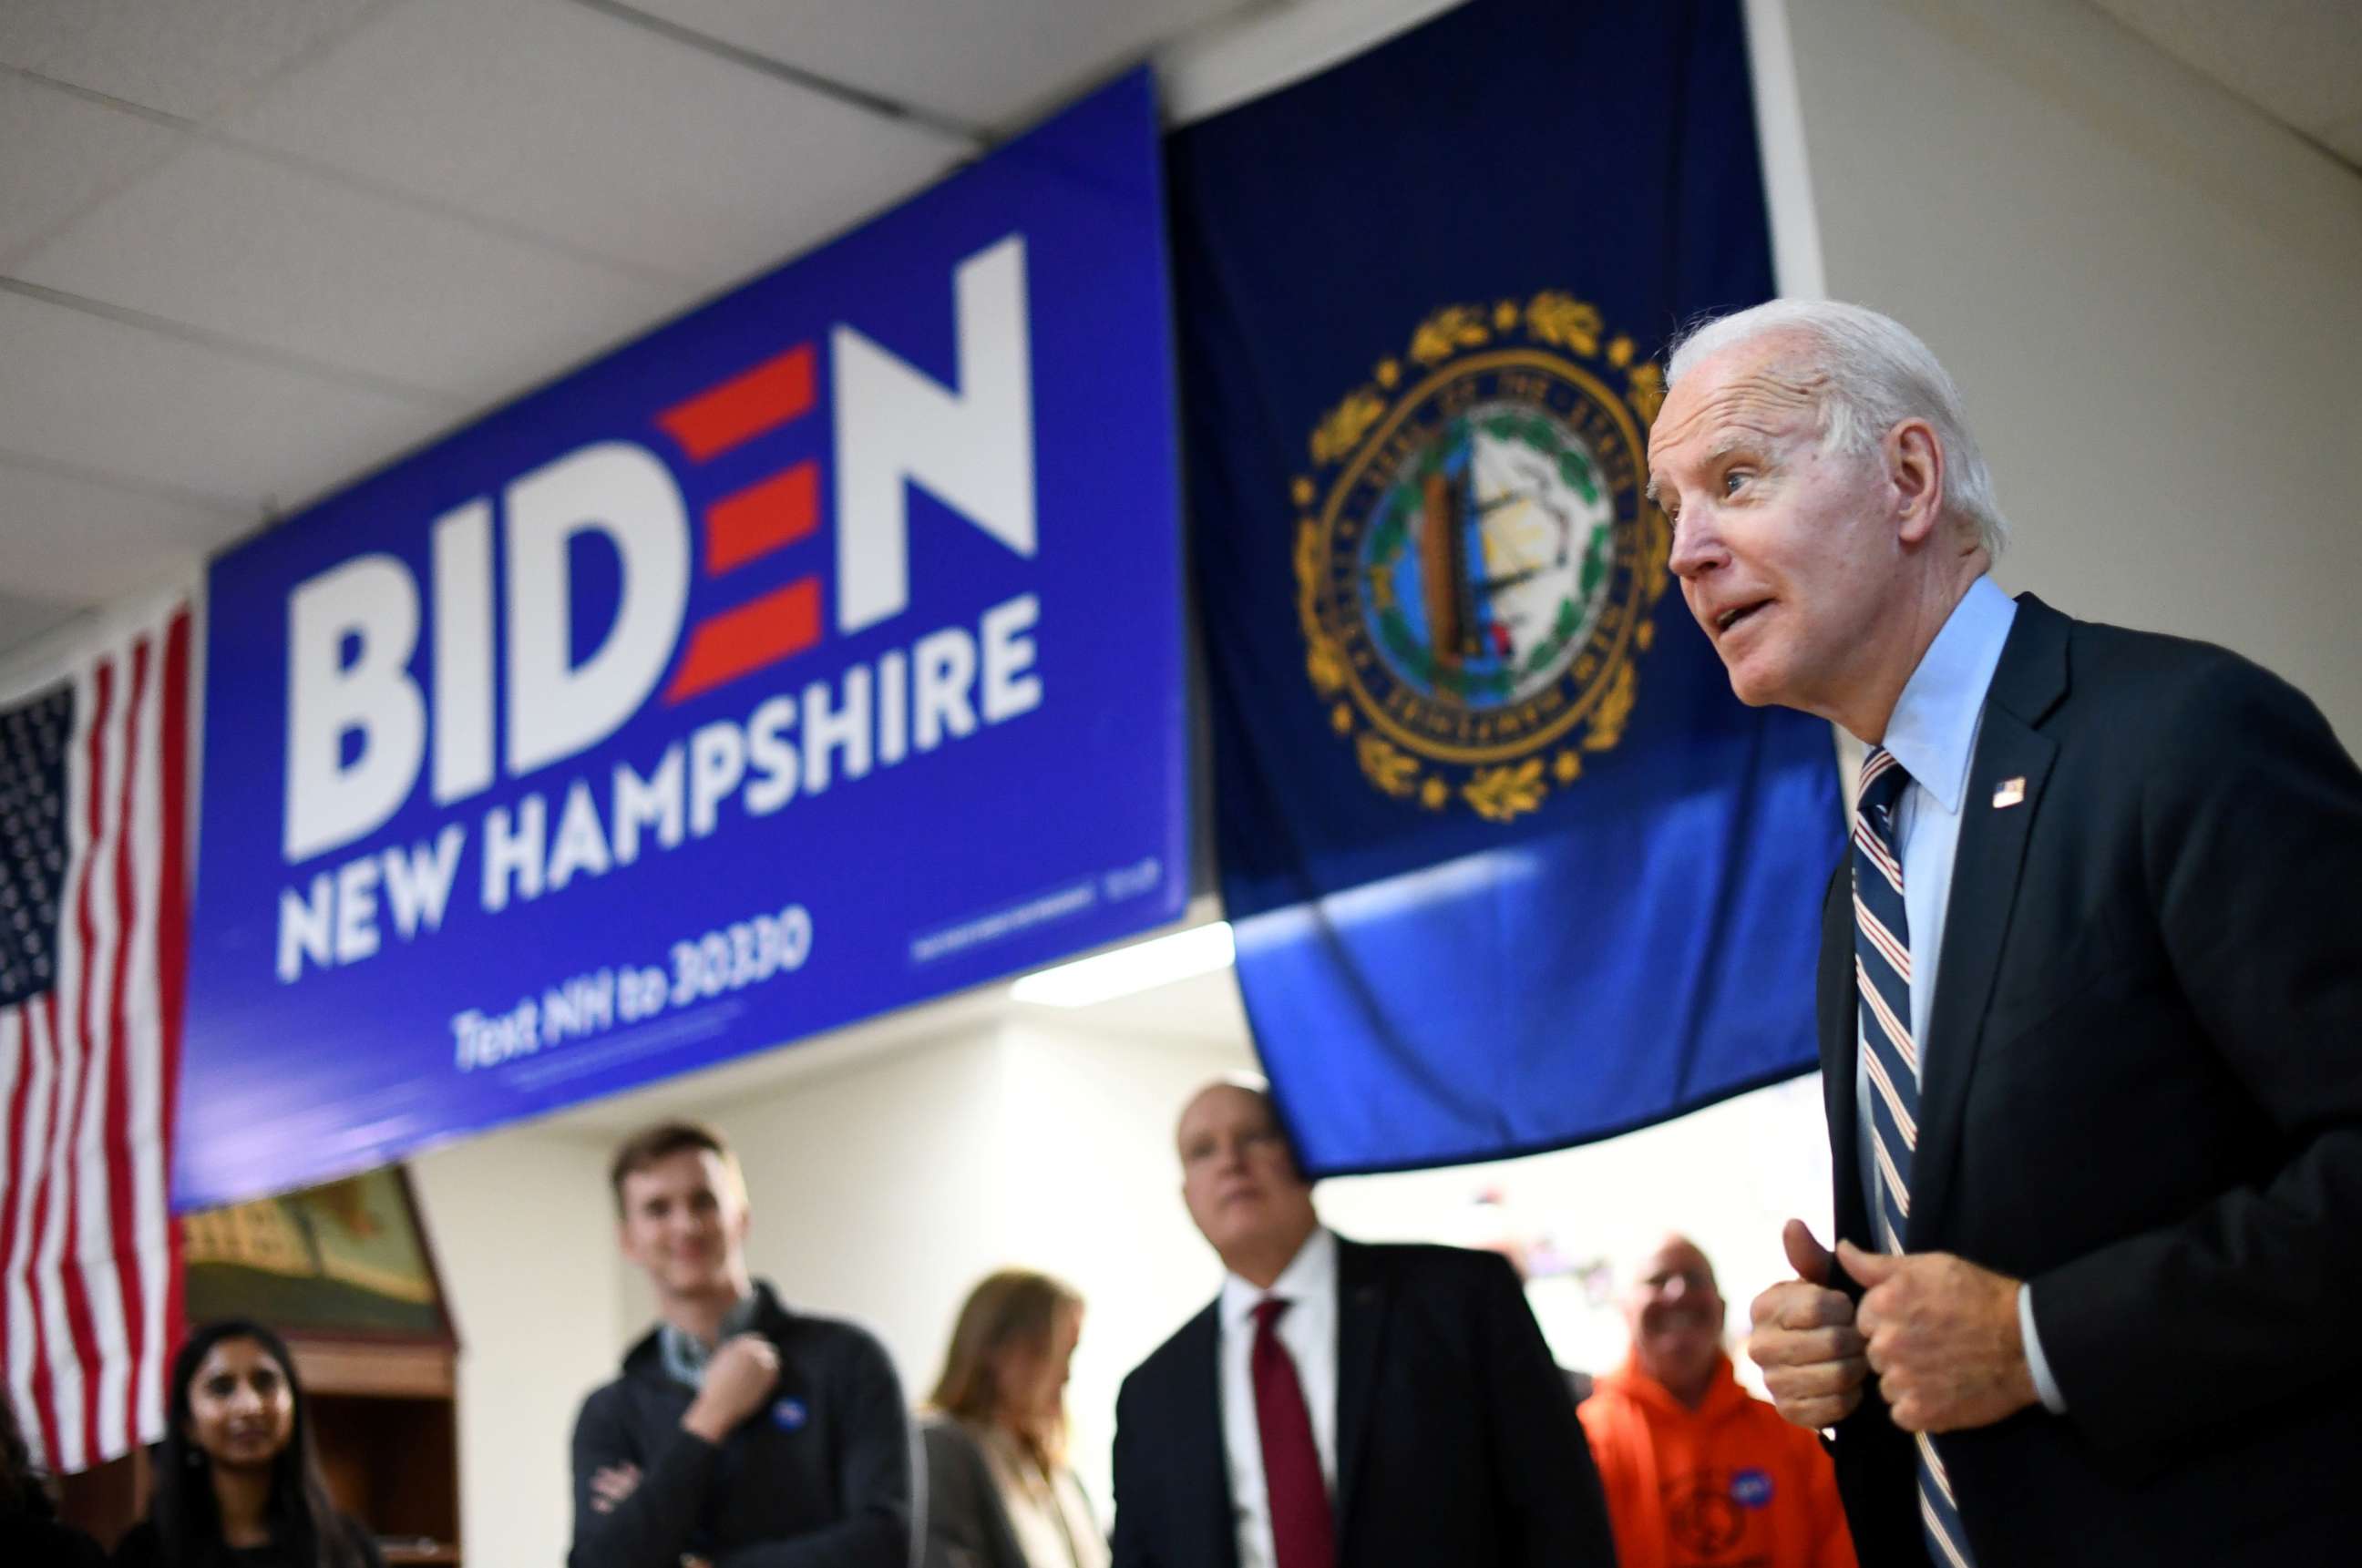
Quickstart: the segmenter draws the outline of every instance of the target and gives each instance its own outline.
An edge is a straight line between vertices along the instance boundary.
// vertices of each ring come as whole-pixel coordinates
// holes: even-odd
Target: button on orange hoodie
[[[1629,1359],[1617,1371],[1602,1376],[1579,1411],[1606,1490],[1621,1568],[1857,1568],[1831,1466],[1816,1434],[1787,1424],[1771,1405],[1747,1395],[1724,1355],[1700,1408],[1692,1411]]]

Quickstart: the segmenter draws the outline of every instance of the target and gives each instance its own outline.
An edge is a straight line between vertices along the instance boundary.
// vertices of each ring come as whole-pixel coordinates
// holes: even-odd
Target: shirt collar
[[[1317,1227],[1267,1291],[1233,1274],[1226,1273],[1219,1303],[1224,1331],[1238,1331],[1264,1297],[1279,1297],[1297,1304],[1334,1298],[1337,1282],[1337,1246],[1335,1235],[1324,1227]]]
[[[1898,700],[1882,743],[1915,783],[1934,796],[1947,813],[1957,812],[1963,794],[1982,706],[2018,606],[1987,574],[1971,584],[1926,652]]]
[[[658,1350],[664,1371],[676,1381],[692,1388],[700,1387],[712,1351],[693,1335],[668,1321],[658,1324]],[[716,1344],[752,1328],[759,1316],[760,1288],[741,1298],[724,1318],[719,1329]]]

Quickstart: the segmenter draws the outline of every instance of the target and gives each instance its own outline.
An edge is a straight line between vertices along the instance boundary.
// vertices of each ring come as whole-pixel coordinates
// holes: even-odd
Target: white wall
[[[1014,1207],[1010,1260],[1047,1270],[1075,1284],[1088,1302],[1085,1335],[1075,1360],[1069,1396],[1075,1467],[1107,1520],[1115,1397],[1125,1375],[1215,1295],[1220,1265],[1190,1223],[1181,1199],[1174,1124],[1187,1096],[1216,1077],[1256,1066],[1246,1040],[1190,1044],[1116,1040],[1039,1021],[1011,1028],[1005,1038],[1012,1091],[1012,1177],[1022,1198]]]
[[[2362,408],[2362,179],[2086,5],[2028,0],[1787,0],[1827,293],[1884,309],[1918,330],[1959,380],[2016,535],[1999,576],[2073,613],[2224,642],[2279,670],[2319,701],[2351,749],[2362,749],[2362,656],[2350,586],[2362,577],[2362,521],[2351,474]]]
[[[462,1542],[468,1562],[491,1568],[554,1568],[563,1561],[570,1522],[568,1442],[575,1413],[587,1391],[613,1375],[618,1350],[625,1339],[603,1146],[526,1127],[430,1152],[410,1165],[462,1343],[458,1389]]]
[[[877,1333],[892,1355],[912,1397],[933,1372],[944,1326],[941,1303],[1002,1260],[998,1244],[1008,1203],[1002,1127],[1003,1081],[998,1044],[988,1033],[894,1055],[873,1066],[856,1066],[745,1103],[710,1107],[702,1114],[734,1143],[746,1173],[752,1213],[748,1262],[795,1309],[855,1320]]]

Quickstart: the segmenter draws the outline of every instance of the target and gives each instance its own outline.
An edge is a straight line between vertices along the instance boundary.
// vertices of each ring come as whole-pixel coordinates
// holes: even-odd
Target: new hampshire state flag
[[[1474,0],[1325,72],[1175,134],[1169,148],[1194,548],[1209,673],[1220,878],[1258,1047],[1307,1166],[1321,1175],[1452,1163],[1561,1146],[1638,1127],[1809,1068],[1819,904],[1843,835],[1828,727],[1793,712],[1740,706],[1667,570],[1669,528],[1646,500],[1645,431],[1662,397],[1661,355],[1678,323],[1771,294],[1769,240],[1738,6]]]

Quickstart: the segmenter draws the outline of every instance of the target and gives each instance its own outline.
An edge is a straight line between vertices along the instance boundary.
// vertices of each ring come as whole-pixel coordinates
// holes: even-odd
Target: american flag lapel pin
[[[1992,799],[1992,806],[1997,810],[2019,805],[2025,799],[2025,778],[2021,776],[2003,779],[1996,789]]]

